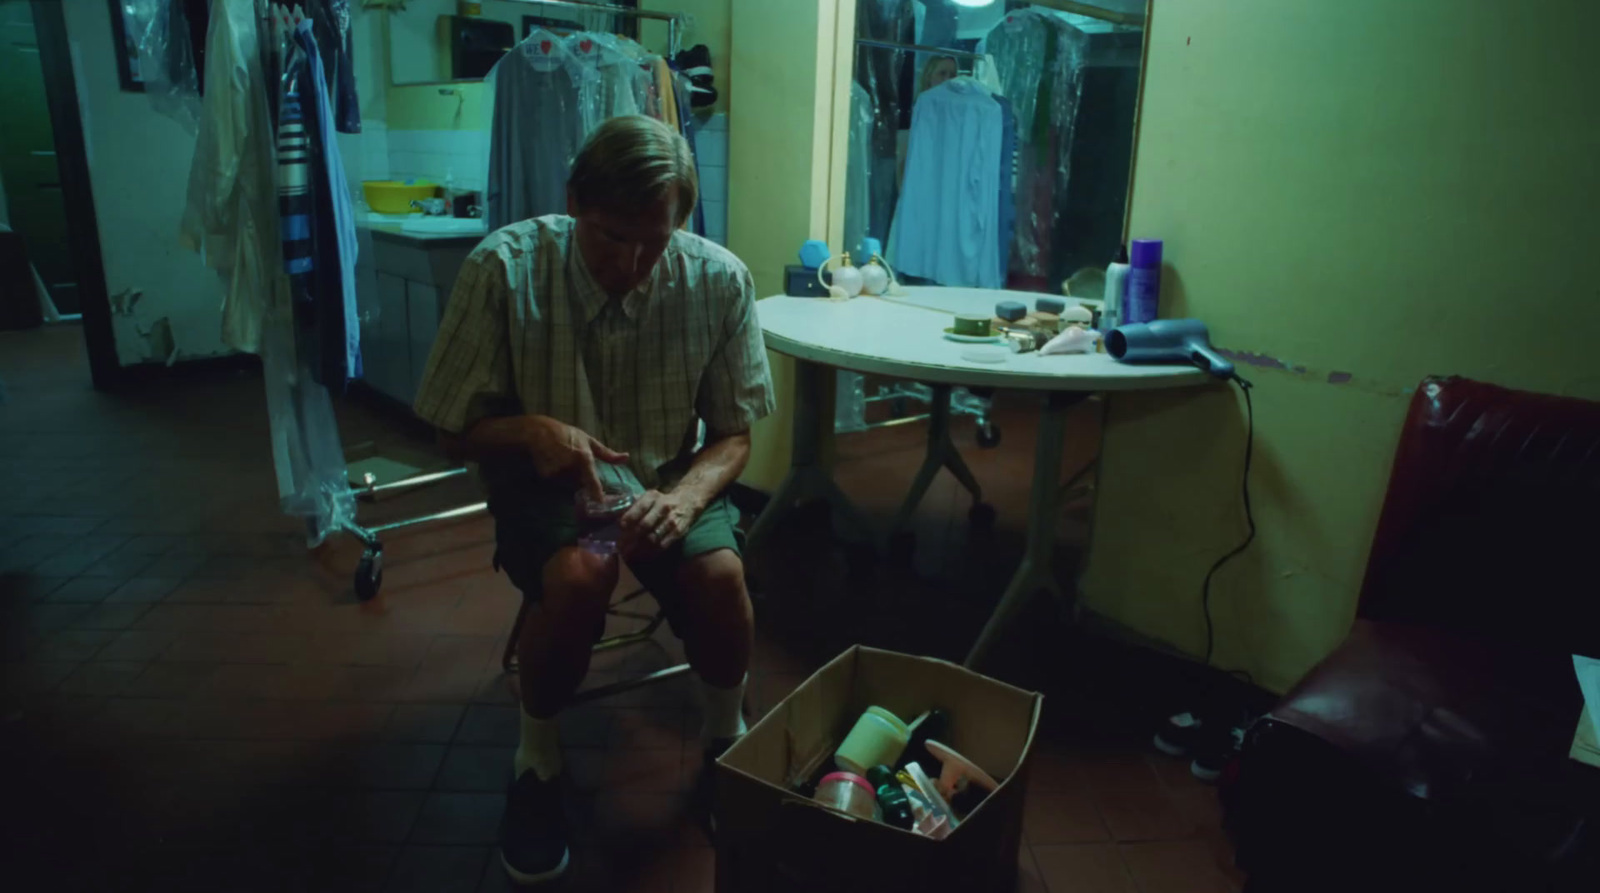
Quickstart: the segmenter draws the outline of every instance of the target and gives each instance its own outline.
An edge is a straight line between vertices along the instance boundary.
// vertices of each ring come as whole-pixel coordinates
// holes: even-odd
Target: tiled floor
[[[8,877],[37,879],[24,889],[387,890],[462,891],[506,889],[493,847],[517,723],[514,697],[497,661],[516,603],[510,585],[490,571],[490,528],[480,519],[390,537],[382,597],[363,606],[350,593],[356,550],[345,540],[308,555],[293,524],[277,514],[260,382],[248,375],[170,380],[113,396],[90,391],[75,329],[0,334],[0,373],[10,401],[0,405],[0,603],[4,621],[3,834]],[[1057,892],[1238,890],[1212,790],[1193,781],[1181,764],[1146,754],[1143,743],[1177,673],[1149,654],[1066,631],[1041,607],[1003,649],[994,673],[1047,691],[1046,724],[1028,800],[1020,890]],[[941,479],[917,521],[921,547],[915,573],[884,567],[853,576],[822,525],[790,524],[755,570],[761,590],[752,706],[766,709],[842,646],[858,641],[958,659],[997,596],[1017,552],[1030,451],[1026,412],[1004,414],[1005,444],[970,456],[1002,518],[992,535],[969,534],[955,484]],[[567,712],[576,868],[566,890],[710,891],[713,851],[683,807],[700,761],[689,688],[673,683]],[[839,477],[871,512],[886,515],[914,470],[921,435],[914,427],[842,439]],[[665,635],[655,643],[597,657],[594,679],[604,681],[664,665],[679,653]],[[382,415],[349,405],[342,411],[346,442],[406,443]],[[444,487],[366,512],[380,519],[465,500],[468,491]],[[1073,436],[1078,461],[1097,439],[1088,424]]]

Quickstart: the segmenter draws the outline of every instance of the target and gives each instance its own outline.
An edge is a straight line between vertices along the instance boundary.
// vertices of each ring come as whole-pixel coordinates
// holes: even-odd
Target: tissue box
[[[829,297],[825,287],[817,281],[817,270],[800,265],[786,265],[785,270],[785,295],[800,297]],[[825,273],[823,278],[831,280],[831,276]]]

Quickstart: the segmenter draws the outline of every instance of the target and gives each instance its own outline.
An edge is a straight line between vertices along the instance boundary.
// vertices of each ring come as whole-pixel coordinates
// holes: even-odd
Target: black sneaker
[[[1153,744],[1158,750],[1170,756],[1187,756],[1195,752],[1207,733],[1207,726],[1200,716],[1185,712],[1168,717],[1162,728],[1154,735]]]
[[[528,770],[511,784],[507,792],[506,805],[501,824],[501,853],[504,866],[513,883],[524,886],[544,883],[560,877],[568,868],[569,858],[559,776],[548,781],[540,781],[536,772]]]
[[[1220,730],[1218,734],[1210,736],[1206,742],[1196,752],[1190,768],[1193,776],[1204,782],[1213,783],[1220,777],[1230,761],[1238,754],[1243,742],[1245,730],[1241,725]]]

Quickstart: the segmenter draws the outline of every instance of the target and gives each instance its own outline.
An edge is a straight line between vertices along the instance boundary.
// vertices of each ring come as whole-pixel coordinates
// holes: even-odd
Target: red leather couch
[[[1221,789],[1225,818],[1252,891],[1391,890],[1600,890],[1600,771],[1567,759],[1581,704],[1570,654],[1600,655],[1600,403],[1518,391],[1460,378],[1429,379],[1419,385],[1406,419],[1360,595],[1358,618],[1345,641],[1252,728]]]

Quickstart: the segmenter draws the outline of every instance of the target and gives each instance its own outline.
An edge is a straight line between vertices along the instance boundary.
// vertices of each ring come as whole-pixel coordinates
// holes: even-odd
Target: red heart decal
[[[586,39],[581,41],[579,45],[581,50],[586,53],[592,50],[593,45],[592,41]]]
[[[541,51],[547,54],[552,50],[552,43],[548,39],[540,43]]]

